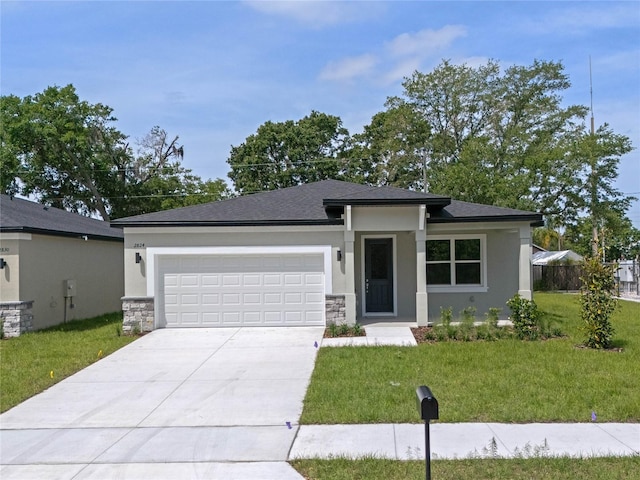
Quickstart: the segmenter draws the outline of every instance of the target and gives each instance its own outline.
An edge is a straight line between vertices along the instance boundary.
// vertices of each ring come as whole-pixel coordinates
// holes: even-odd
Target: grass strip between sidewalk
[[[549,458],[434,460],[431,463],[432,478],[440,480],[475,480],[482,479],[505,480],[578,480],[582,479],[597,480],[626,479],[638,478],[640,470],[640,457],[577,458],[557,457]],[[425,479],[425,461],[402,461],[367,458],[356,460],[339,458],[324,460],[296,460],[289,463],[308,480],[409,480]]]

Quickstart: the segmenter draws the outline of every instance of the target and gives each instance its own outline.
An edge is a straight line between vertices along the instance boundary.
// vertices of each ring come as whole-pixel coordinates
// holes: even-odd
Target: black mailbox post
[[[438,401],[433,395],[428,386],[419,386],[416,391],[417,399],[417,406],[422,418],[425,422],[425,440],[426,474],[426,479],[431,480],[430,449],[430,438],[429,425],[430,420],[434,420],[439,418]]]

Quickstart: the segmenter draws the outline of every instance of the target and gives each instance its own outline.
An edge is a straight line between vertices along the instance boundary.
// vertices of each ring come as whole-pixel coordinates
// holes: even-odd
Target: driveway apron
[[[157,478],[160,466],[165,473],[174,472],[177,478],[302,478],[285,463],[298,427],[298,422],[323,331],[322,327],[237,328],[156,330],[19,405],[0,416],[0,478],[91,478],[121,476],[125,478]]]

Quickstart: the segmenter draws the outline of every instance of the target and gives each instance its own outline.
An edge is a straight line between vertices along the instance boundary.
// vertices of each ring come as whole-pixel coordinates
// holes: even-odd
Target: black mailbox
[[[428,386],[420,386],[416,390],[418,411],[421,413],[421,418],[425,421],[434,420],[439,418],[438,404],[437,400],[433,395]]]

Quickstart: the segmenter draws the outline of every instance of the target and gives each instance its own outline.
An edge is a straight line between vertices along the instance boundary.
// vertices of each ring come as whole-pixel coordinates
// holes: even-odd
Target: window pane
[[[431,240],[426,242],[426,255],[427,261],[448,261],[451,259],[450,248],[450,240]]]
[[[427,278],[427,284],[434,285],[451,285],[451,269],[449,263],[443,263],[441,264],[427,264],[426,268]]]
[[[455,267],[456,269],[456,284],[481,284],[480,263],[457,263]]]
[[[467,239],[465,240],[455,240],[455,256],[456,260],[480,260],[480,239]]]
[[[369,245],[370,253],[370,268],[371,270],[370,277],[375,280],[382,279],[388,279],[388,267],[389,263],[388,258],[388,245],[385,243],[382,244],[378,243],[372,243]]]

